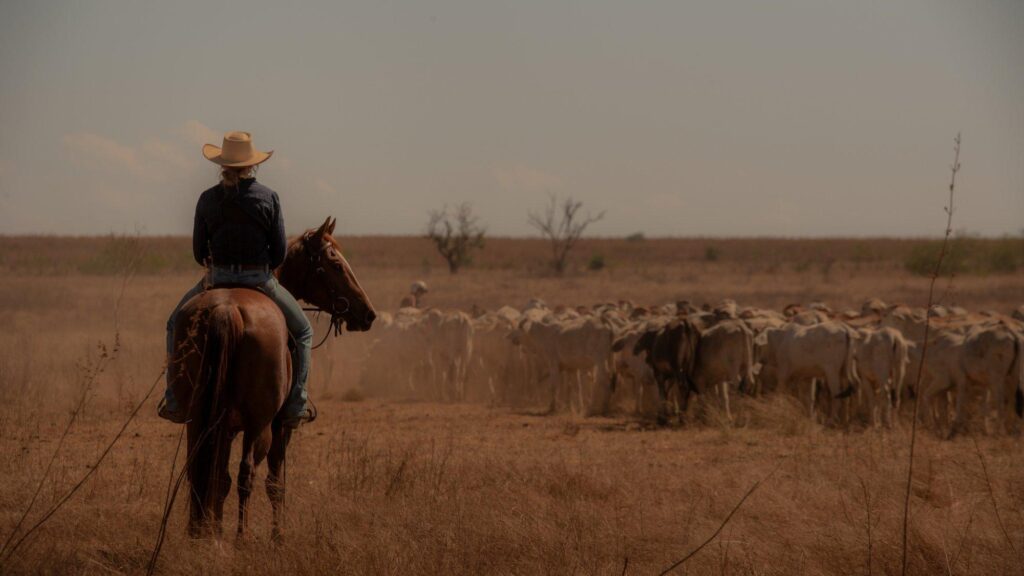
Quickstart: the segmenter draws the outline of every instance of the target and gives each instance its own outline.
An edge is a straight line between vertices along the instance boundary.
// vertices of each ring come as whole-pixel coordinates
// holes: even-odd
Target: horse
[[[174,347],[170,365],[173,390],[182,406],[188,406],[187,439],[187,475],[191,488],[188,533],[193,537],[222,535],[223,506],[232,485],[228,465],[233,439],[242,431],[242,455],[237,477],[239,504],[237,537],[242,539],[248,528],[247,503],[252,492],[255,470],[265,458],[269,461],[266,490],[273,507],[272,538],[281,541],[285,487],[283,473],[291,431],[275,418],[290,392],[292,372],[287,331],[282,311],[259,290],[242,287],[211,287],[188,301],[179,313],[174,330]],[[329,218],[318,228],[309,230],[289,243],[284,261],[274,273],[279,283],[296,297],[331,315],[331,325],[338,334],[343,324],[348,331],[367,331],[377,314],[332,235],[336,221]]]

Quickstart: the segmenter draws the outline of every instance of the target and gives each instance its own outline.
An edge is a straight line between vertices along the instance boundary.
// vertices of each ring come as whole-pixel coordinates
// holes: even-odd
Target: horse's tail
[[[204,521],[217,500],[218,491],[230,486],[230,479],[227,475],[227,452],[223,449],[228,430],[227,423],[230,393],[230,369],[236,346],[242,335],[242,324],[236,307],[219,304],[210,310],[207,318],[205,343],[199,376],[199,384],[194,392],[191,411],[190,436],[196,439],[190,443],[190,476],[193,511],[193,520]]]

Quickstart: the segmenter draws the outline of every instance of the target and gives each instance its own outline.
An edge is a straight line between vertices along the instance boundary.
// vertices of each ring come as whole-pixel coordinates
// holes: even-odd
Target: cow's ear
[[[683,321],[685,336],[696,344],[701,339],[701,331],[699,327],[695,322],[688,318]]]
[[[624,336],[616,339],[612,344],[611,348],[613,352],[617,352],[621,351],[624,347],[628,336]]]
[[[643,352],[649,354],[656,334],[654,331],[647,331],[637,341],[633,348],[633,354],[638,355]]]

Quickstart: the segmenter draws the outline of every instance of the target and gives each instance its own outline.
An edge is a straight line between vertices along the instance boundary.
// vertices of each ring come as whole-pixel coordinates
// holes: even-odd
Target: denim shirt
[[[194,221],[193,250],[196,261],[204,265],[209,257],[214,265],[268,265],[271,269],[276,268],[283,262],[287,244],[282,213],[277,193],[252,178],[240,180],[237,188],[225,188],[221,183],[203,192],[197,204]]]

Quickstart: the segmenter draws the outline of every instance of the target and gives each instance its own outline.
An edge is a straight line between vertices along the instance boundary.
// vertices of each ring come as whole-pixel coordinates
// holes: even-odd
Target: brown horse
[[[284,483],[282,474],[291,431],[275,419],[290,391],[292,371],[285,320],[279,308],[261,292],[250,288],[214,287],[195,296],[180,310],[174,332],[174,350],[170,366],[173,390],[182,406],[188,406],[188,476],[191,487],[189,533],[194,536],[222,533],[223,505],[231,486],[228,464],[233,438],[242,431],[242,455],[238,475],[239,514],[238,535],[242,536],[247,528],[247,502],[252,490],[255,470],[266,456],[269,468],[266,487],[273,509],[273,538],[280,539]],[[308,231],[290,243],[285,260],[275,274],[280,284],[295,296],[331,315],[332,325],[354,331],[368,331],[377,315],[332,235],[335,223],[330,217],[317,229]]]

